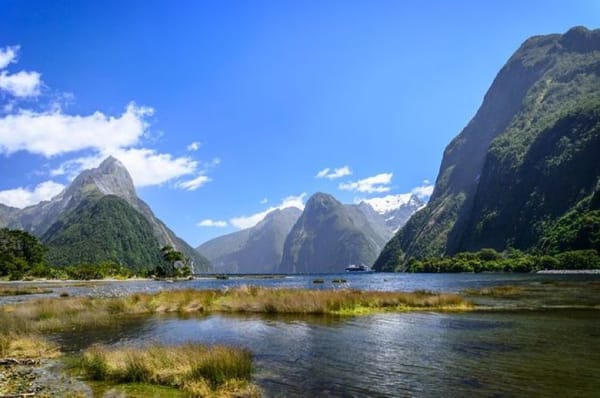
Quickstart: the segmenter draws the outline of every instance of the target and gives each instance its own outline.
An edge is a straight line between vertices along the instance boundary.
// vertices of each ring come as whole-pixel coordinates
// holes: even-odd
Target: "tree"
[[[164,265],[163,269],[161,270],[164,275],[169,277],[176,276],[182,276],[184,275],[179,275],[179,271],[185,268],[190,269],[187,266],[187,258],[180,252],[176,250],[170,245],[163,246],[161,249]],[[176,264],[181,264],[184,266],[178,268]]]

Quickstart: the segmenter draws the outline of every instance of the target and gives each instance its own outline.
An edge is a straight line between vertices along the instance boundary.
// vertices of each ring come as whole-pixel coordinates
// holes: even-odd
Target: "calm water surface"
[[[600,274],[579,275],[571,274],[484,274],[419,274],[397,273],[343,273],[335,274],[289,275],[273,277],[257,276],[232,277],[226,280],[220,280],[213,277],[199,278],[188,281],[169,282],[163,281],[108,281],[75,283],[51,282],[46,283],[30,282],[10,282],[14,285],[34,285],[47,286],[54,291],[50,294],[0,297],[0,304],[22,301],[42,297],[58,297],[60,293],[67,292],[71,296],[116,296],[142,292],[155,292],[163,290],[184,289],[220,289],[246,285],[288,288],[328,289],[351,288],[368,290],[399,291],[429,290],[443,292],[459,292],[466,289],[505,285],[523,285],[540,284],[557,281],[573,282],[584,281],[600,281]],[[345,279],[346,283],[331,283],[335,279]],[[323,279],[325,283],[321,284],[312,283],[316,279]]]
[[[184,318],[165,316],[129,319],[115,328],[57,337],[70,349],[79,350],[93,343],[121,345],[142,345],[152,342],[177,343],[190,341],[246,347],[254,354],[256,369],[255,382],[261,386],[266,396],[285,397],[315,396],[360,397],[395,397],[399,396],[452,397],[482,396],[486,397],[557,396],[600,397],[600,298],[597,294],[600,275],[552,275],[470,274],[436,275],[384,274],[344,275],[348,286],[360,289],[461,291],[465,289],[501,285],[546,286],[565,285],[570,287],[560,295],[544,293],[516,303],[508,298],[489,311],[449,314],[426,312],[376,315],[344,318],[335,317],[245,316],[218,315]],[[66,287],[74,294],[122,294],[134,291],[186,288],[220,288],[246,284],[286,287],[338,288],[329,281],[341,275],[318,275],[327,282],[316,286],[311,282],[316,276],[307,275],[273,279],[256,279],[246,278],[223,280],[206,279],[172,284],[159,282],[143,283],[133,282],[101,284],[95,287]],[[577,309],[577,302],[586,302],[588,309]],[[552,309],[545,308],[542,303],[552,303]]]

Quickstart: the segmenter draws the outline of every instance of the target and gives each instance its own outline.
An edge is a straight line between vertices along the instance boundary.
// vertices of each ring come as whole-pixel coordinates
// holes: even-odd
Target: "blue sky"
[[[114,154],[129,167],[140,195],[163,221],[194,246],[208,239],[253,224],[270,208],[291,204],[301,205],[315,191],[329,192],[344,202],[414,191],[424,195],[436,177],[444,147],[470,121],[498,70],[527,37],[538,34],[561,33],[576,25],[599,28],[600,2],[594,1],[326,1],[175,1],[0,1],[0,202],[21,207],[53,196],[83,168],[95,166],[105,155]]]

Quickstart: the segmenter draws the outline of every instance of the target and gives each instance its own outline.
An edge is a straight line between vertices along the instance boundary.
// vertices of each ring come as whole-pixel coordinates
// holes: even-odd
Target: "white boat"
[[[349,266],[345,268],[346,272],[370,272],[372,271],[369,266],[363,265],[350,264]]]

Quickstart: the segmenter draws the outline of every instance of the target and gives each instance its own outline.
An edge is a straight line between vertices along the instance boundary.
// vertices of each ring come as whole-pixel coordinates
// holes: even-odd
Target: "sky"
[[[345,203],[413,192],[425,201],[432,192],[444,149],[474,115],[499,69],[526,38],[534,35],[565,32],[573,26],[600,27],[600,1],[566,1],[349,1],[57,1],[0,0],[0,203],[21,208],[55,196],[83,169],[97,166],[107,155],[114,155],[130,169],[138,194],[171,229],[193,246],[217,236],[255,225],[271,209],[288,206],[302,207],[314,192],[328,192]]]

